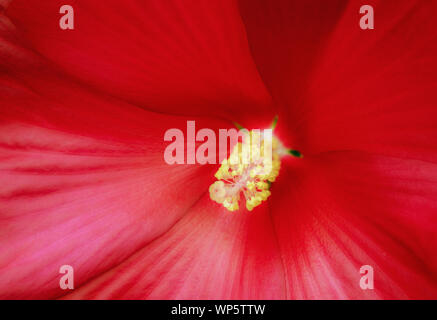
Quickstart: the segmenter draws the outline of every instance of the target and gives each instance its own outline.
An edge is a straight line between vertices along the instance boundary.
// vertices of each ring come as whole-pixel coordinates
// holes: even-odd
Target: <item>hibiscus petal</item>
[[[342,6],[347,2],[336,3],[322,1],[300,4],[296,1],[266,2],[260,8],[242,2],[243,18],[248,30],[248,36],[259,70],[274,99],[282,103],[286,117],[277,130],[287,126],[291,142],[306,154],[334,150],[361,150],[396,156],[433,161],[437,160],[431,150],[437,134],[435,123],[437,109],[436,80],[437,31],[434,25],[434,14],[437,10],[435,2],[411,1],[369,1],[365,3],[375,8],[375,30],[361,30],[359,26],[359,9],[363,3],[351,0],[343,11]],[[281,57],[272,58],[278,52]]]
[[[0,11],[1,11],[7,8],[8,5],[10,4],[11,0],[0,0]]]
[[[180,114],[212,114],[238,121],[248,113],[269,113],[270,98],[258,74],[251,57],[237,5],[234,1],[153,1],[133,0],[125,2],[110,0],[70,1],[76,17],[74,30],[61,30],[57,24],[60,18],[59,9],[66,1],[56,0],[17,0],[12,3],[7,12],[17,27],[34,49],[64,70],[82,81],[108,93],[151,110]]]
[[[314,80],[312,95],[304,122],[311,123],[311,134],[308,134],[308,148],[315,151],[336,150],[361,150],[374,153],[437,162],[437,156],[434,143],[437,139],[437,128],[435,122],[437,111],[435,107],[437,103],[437,64],[435,60],[437,53],[437,33],[434,14],[437,9],[437,2],[406,1],[390,2],[368,2],[374,5],[376,23],[375,29],[368,32],[355,27],[345,33],[345,26],[353,23],[354,6],[350,4],[332,37]],[[324,83],[323,88],[319,87],[320,81]]]
[[[79,288],[64,298],[71,299],[234,299],[283,299],[285,291],[283,269],[272,227],[270,215],[266,206],[252,213],[247,212],[231,213],[209,199],[209,195],[206,195],[191,209],[189,213],[168,232],[148,245],[116,268]]]
[[[437,294],[437,261],[434,253],[437,242],[434,234],[437,229],[436,205],[437,189],[437,165],[416,160],[403,160],[354,152],[334,152],[317,158],[307,157],[305,163],[298,166],[294,164],[282,173],[272,189],[271,208],[278,241],[286,270],[287,288],[287,297],[294,299],[434,299]],[[374,268],[374,290],[362,290],[360,286],[360,269],[365,264]]]
[[[148,112],[134,105],[126,104],[106,96],[92,94],[83,86],[55,72],[37,56],[19,46],[13,34],[3,33],[7,21],[0,19],[0,68],[3,72],[0,77],[0,93],[2,97],[2,106],[0,110],[0,177],[3,182],[0,188],[0,247],[0,298],[45,298],[56,297],[65,293],[59,286],[59,268],[66,264],[74,267],[76,286],[119,263],[144,245],[170,228],[199,198],[213,181],[214,166],[183,165],[171,166],[164,162],[164,131],[170,128],[179,128],[185,132],[187,119]],[[200,127],[218,128],[225,127],[227,123],[204,118],[190,118]]]
[[[330,34],[341,16],[346,3],[342,0],[332,0],[328,1],[320,0],[305,1],[293,0],[277,0],[273,1],[265,0],[258,1],[240,0],[239,5],[242,18],[247,31],[247,35],[254,60],[265,84],[274,100],[276,108],[275,112],[279,115],[279,122],[275,133],[288,145],[301,147],[300,136],[303,132],[295,130],[304,108],[302,101],[305,97],[313,69],[317,66],[314,62],[320,54]]]

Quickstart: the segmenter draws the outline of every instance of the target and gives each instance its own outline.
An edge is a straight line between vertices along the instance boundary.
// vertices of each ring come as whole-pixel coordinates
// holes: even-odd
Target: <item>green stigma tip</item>
[[[244,129],[244,127],[239,124],[240,123],[234,122],[235,127],[239,129],[240,130]]]
[[[289,152],[288,153],[293,156],[295,157],[302,158],[303,158],[303,156],[300,152],[296,150],[291,149],[287,151]]]
[[[276,126],[278,121],[278,116],[276,115],[273,120],[272,123],[271,128],[274,129],[275,129]]]

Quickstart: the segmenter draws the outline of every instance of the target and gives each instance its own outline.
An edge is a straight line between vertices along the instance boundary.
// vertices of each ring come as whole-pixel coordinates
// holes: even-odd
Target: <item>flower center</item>
[[[265,137],[257,130],[248,132],[247,138],[235,145],[228,159],[224,160],[215,175],[218,181],[214,182],[209,189],[211,199],[222,205],[230,211],[238,211],[241,195],[241,193],[244,197],[247,209],[251,211],[265,200],[271,195],[270,188],[271,184],[278,176],[281,165],[281,157],[288,155],[292,155],[301,158],[301,154],[297,151],[285,148],[281,142],[275,136]]]

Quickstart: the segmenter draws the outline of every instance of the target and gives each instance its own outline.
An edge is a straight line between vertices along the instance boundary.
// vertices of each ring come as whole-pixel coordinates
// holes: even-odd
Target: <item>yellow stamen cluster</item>
[[[246,208],[250,211],[264,201],[271,195],[270,188],[270,184],[274,182],[279,173],[281,164],[280,157],[284,149],[278,139],[274,137],[271,142],[271,156],[264,157],[264,147],[266,146],[259,132],[250,131],[249,135],[250,139],[236,144],[229,158],[224,160],[215,175],[218,180],[211,185],[209,189],[211,199],[221,204],[230,211],[234,211],[239,210],[240,194],[243,193],[246,203]]]

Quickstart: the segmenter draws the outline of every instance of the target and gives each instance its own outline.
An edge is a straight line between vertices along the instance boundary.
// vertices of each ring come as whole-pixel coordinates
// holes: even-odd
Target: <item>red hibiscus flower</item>
[[[0,7],[0,298],[143,299],[396,299],[437,298],[437,126],[437,29],[435,25],[436,1],[366,1],[375,11],[375,28],[367,31],[359,27],[361,1],[248,1],[166,1],[67,0],[74,10],[74,31],[59,28],[60,8],[66,1],[1,0]],[[216,180],[218,165],[166,164],[163,156],[167,143],[162,138],[169,127],[185,131],[187,120],[195,120],[197,128],[232,128],[234,121],[248,128],[265,128],[277,113],[280,118],[274,133],[284,146],[301,150],[304,158],[282,157],[280,173],[269,188],[270,196],[250,212],[242,205],[233,213],[211,199],[209,188]],[[74,267],[74,290],[63,290],[59,285],[59,268],[65,264]],[[366,290],[360,287],[361,266],[373,267],[374,287]]]

